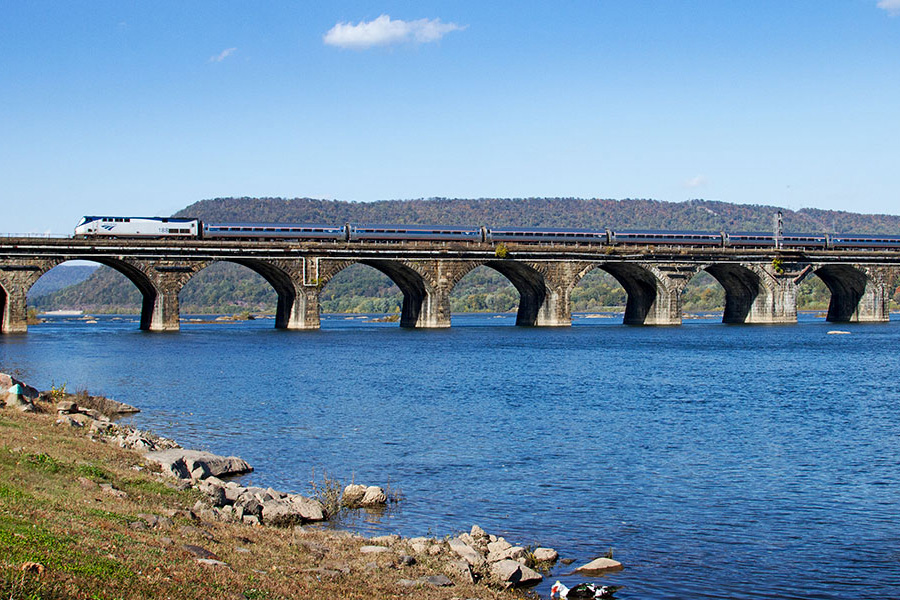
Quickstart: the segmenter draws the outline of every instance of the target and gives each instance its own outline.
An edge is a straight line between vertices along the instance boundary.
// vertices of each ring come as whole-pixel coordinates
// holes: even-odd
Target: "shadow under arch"
[[[423,306],[428,296],[428,292],[423,276],[409,266],[397,261],[391,260],[365,259],[357,262],[376,269],[384,274],[394,282],[402,292],[403,298],[401,309],[400,327],[407,328],[415,328],[419,321]]]
[[[517,311],[516,326],[535,326],[538,321],[538,317],[547,295],[547,289],[543,274],[526,264],[516,261],[493,260],[485,262],[484,266],[494,269],[508,279],[519,293],[519,303]]]
[[[5,288],[1,282],[0,285],[0,331],[5,332],[7,324],[5,320],[8,302],[8,294]]]
[[[725,293],[724,309],[722,323],[741,324],[747,323],[754,305],[761,291],[762,282],[759,275],[747,267],[736,264],[712,264],[702,269],[714,277],[724,289]]]
[[[650,271],[640,265],[629,263],[598,263],[595,268],[599,268],[613,276],[626,291],[626,303],[623,321],[625,325],[644,325],[651,309],[657,298],[657,291],[658,281],[656,276]]]
[[[282,329],[289,328],[291,317],[298,299],[297,292],[291,275],[286,271],[278,266],[267,261],[254,259],[230,258],[216,261],[210,264],[217,262],[233,263],[247,268],[261,276],[275,291],[277,296],[275,328]]]
[[[158,304],[159,291],[143,271],[125,261],[116,259],[99,257],[85,259],[111,268],[122,274],[137,287],[141,294],[142,298],[140,329],[145,330],[150,330],[153,319],[153,313]]]
[[[853,266],[845,265],[825,265],[813,271],[824,283],[831,293],[831,297],[826,318],[828,322],[852,322],[857,313],[860,302],[866,291],[869,279],[866,274]]]

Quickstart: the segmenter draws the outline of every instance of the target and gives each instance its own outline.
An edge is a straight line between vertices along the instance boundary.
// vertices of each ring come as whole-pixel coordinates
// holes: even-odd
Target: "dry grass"
[[[171,599],[403,598],[433,600],[454,598],[509,599],[518,594],[458,581],[450,588],[399,588],[396,581],[443,573],[442,559],[422,557],[415,566],[399,567],[400,549],[377,555],[359,553],[365,539],[333,529],[282,529],[234,524],[193,522],[186,516],[175,516],[170,526],[147,528],[137,525],[141,514],[162,515],[192,506],[200,496],[196,492],[171,489],[136,453],[89,440],[85,431],[54,425],[54,417],[44,414],[26,415],[7,409],[0,410],[0,598]],[[200,565],[186,545],[203,547],[228,566]],[[111,484],[128,495],[121,498],[103,491],[98,484]],[[44,572],[21,570],[28,561],[40,564]]]

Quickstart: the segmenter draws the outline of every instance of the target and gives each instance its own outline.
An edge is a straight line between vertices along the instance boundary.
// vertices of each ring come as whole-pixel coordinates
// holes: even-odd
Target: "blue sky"
[[[900,0],[764,1],[601,0],[556,2],[214,2],[42,1],[0,0],[0,191],[6,232],[68,232],[82,214],[167,215],[197,200],[221,196],[304,196],[360,201],[401,198],[567,196],[681,201],[692,198],[900,214]]]

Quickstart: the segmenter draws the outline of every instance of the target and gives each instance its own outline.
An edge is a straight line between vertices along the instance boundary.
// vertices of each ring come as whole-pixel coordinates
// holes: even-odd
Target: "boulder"
[[[584,565],[577,567],[575,571],[586,575],[599,574],[608,571],[621,570],[624,566],[619,562],[610,558],[600,557]]]
[[[146,452],[146,458],[161,465],[163,471],[181,479],[190,479],[192,472],[199,468],[204,468],[210,475],[217,476],[235,475],[252,471],[252,467],[244,460],[234,456],[226,457],[208,452],[179,448],[171,449]]]
[[[475,579],[469,563],[463,560],[450,560],[445,566],[445,571],[452,576],[460,579],[468,583],[474,583]]]
[[[18,384],[19,388],[18,393],[26,397],[31,401],[36,400],[40,394],[37,390],[12,376],[5,373],[0,373],[0,395],[4,395],[8,394],[9,390]]]
[[[517,587],[533,585],[542,581],[542,576],[537,572],[514,560],[502,560],[491,565],[491,574],[498,582]]]
[[[327,517],[324,506],[317,500],[299,495],[290,495],[287,499],[296,507],[305,521],[309,522],[324,521]]]
[[[487,545],[487,549],[490,554],[501,552],[507,550],[513,546],[503,538],[499,538],[495,541],[489,542]]]
[[[72,401],[61,401],[57,403],[56,408],[58,413],[61,414],[78,413],[78,407],[76,403]]]
[[[533,554],[535,561],[546,563],[554,563],[558,560],[559,556],[558,552],[551,548],[547,548],[539,547],[534,550]]]
[[[518,546],[512,546],[505,549],[492,552],[487,556],[487,561],[491,563],[507,560],[515,560],[517,561],[525,557],[525,548]]]
[[[33,407],[32,399],[27,396],[24,392],[24,388],[21,384],[15,383],[6,391],[5,398],[5,405],[9,407],[18,408],[23,411],[27,411],[27,407]]]
[[[367,486],[359,484],[350,484],[344,488],[342,496],[342,504],[350,508],[367,507],[371,507],[383,505],[387,503],[387,497],[383,489],[377,486]]]
[[[474,549],[459,538],[453,538],[448,541],[450,548],[470,565],[474,567],[479,567],[484,564],[485,560],[483,556]]]
[[[300,496],[293,496],[285,499],[273,499],[262,503],[261,519],[264,524],[279,526],[290,526],[311,521],[320,521],[325,519],[324,507],[318,501]]]
[[[361,501],[361,506],[367,507],[383,505],[387,503],[387,497],[383,489],[377,486],[368,486],[364,496]]]
[[[427,550],[430,544],[430,540],[428,538],[420,537],[408,539],[407,544],[410,549],[416,554],[424,554]]]

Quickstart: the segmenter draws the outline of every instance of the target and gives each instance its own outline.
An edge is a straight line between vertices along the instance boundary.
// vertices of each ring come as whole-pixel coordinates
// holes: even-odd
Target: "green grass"
[[[85,477],[96,481],[97,480],[109,481],[113,479],[112,473],[102,468],[92,464],[80,464],[75,469],[76,475]]]
[[[48,473],[58,473],[62,467],[61,463],[56,459],[44,453],[35,453],[33,454],[27,454],[23,456],[24,462],[25,465]]]

